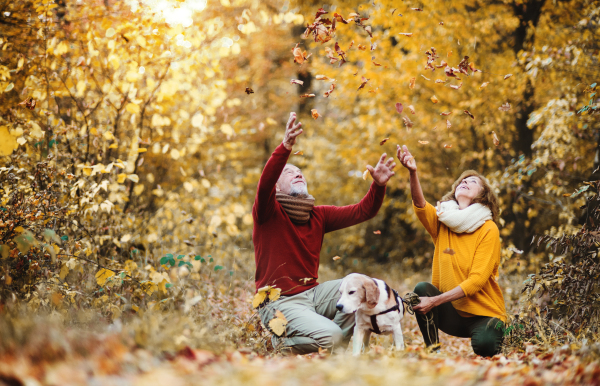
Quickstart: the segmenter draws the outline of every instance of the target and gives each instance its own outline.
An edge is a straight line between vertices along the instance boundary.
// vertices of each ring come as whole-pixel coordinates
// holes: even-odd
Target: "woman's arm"
[[[413,157],[408,150],[408,149],[404,144],[401,148],[398,144],[397,147],[397,156],[402,165],[409,170],[410,180],[410,184],[412,200],[416,207],[421,208],[425,207],[426,203],[418,177],[416,162]]]
[[[412,308],[414,311],[420,314],[425,314],[435,307],[445,303],[460,299],[466,296],[463,290],[459,285],[453,289],[440,295],[432,297],[424,297],[420,298],[422,302]]]

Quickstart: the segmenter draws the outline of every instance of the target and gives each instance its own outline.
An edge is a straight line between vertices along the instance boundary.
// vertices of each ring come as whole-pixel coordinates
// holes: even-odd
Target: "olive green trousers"
[[[433,308],[430,312],[424,315],[419,314],[415,314],[426,346],[439,344],[438,329],[440,329],[448,335],[465,338],[471,338],[471,344],[475,354],[486,357],[490,357],[499,353],[501,349],[505,327],[503,322],[497,318],[484,316],[464,317],[459,314],[450,302],[449,302]],[[413,291],[420,297],[432,297],[442,294],[433,284],[426,282],[419,282]]]
[[[326,349],[330,352],[341,352],[345,351],[352,336],[355,323],[354,314],[346,314],[339,312],[336,308],[336,304],[340,297],[339,288],[342,280],[335,280],[322,283],[304,292],[290,296],[282,296],[277,301],[268,303],[258,310],[262,323],[268,328],[269,321],[273,319],[276,310],[280,310],[288,321],[285,332],[281,337],[272,334],[272,342],[275,349],[283,352],[295,354],[304,354],[316,352],[321,348]]]

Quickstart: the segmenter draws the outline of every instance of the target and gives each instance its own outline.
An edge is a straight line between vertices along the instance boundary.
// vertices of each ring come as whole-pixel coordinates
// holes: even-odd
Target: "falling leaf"
[[[411,128],[413,127],[413,122],[407,117],[403,117],[403,120],[406,127],[410,129]]]
[[[361,78],[361,84],[358,88],[357,91],[363,88],[370,79],[368,79],[363,76]]]
[[[348,50],[350,50],[354,44],[354,40],[353,39],[349,45]]]
[[[423,144],[424,145],[429,144],[429,141],[425,141],[419,140],[418,142],[419,144]]]
[[[449,58],[452,54],[453,51],[451,49],[449,52],[448,50],[447,57]]]
[[[446,248],[443,252],[443,253],[453,255],[455,254],[455,251],[454,250],[450,248]]]
[[[303,155],[303,152],[301,151],[297,151],[292,154],[294,155]]]
[[[453,145],[451,144],[444,144],[444,146],[442,147],[447,148],[452,148]]]
[[[412,33],[399,33],[399,35],[408,36],[406,37],[410,37],[414,34]]]
[[[444,22],[442,21],[438,24],[443,26],[444,24]]]
[[[303,52],[301,48],[299,47],[299,43],[296,43],[296,46],[291,50],[293,54],[294,58],[294,62],[300,64],[304,63],[304,61],[308,59],[312,54],[308,54],[308,56],[306,51]]]
[[[360,44],[356,47],[360,50],[365,51],[367,47],[365,46],[367,45],[360,45]]]
[[[450,85],[450,87],[457,90],[461,88],[462,86],[462,82],[458,85]]]
[[[490,83],[488,82],[484,82],[484,84],[483,82],[479,88],[480,90],[486,87],[488,87],[486,86]]]
[[[505,80],[511,77],[512,75],[513,74],[508,74],[504,76],[504,80]]]
[[[451,127],[452,126],[450,121],[448,120],[446,120],[447,129],[450,129]]]
[[[363,177],[363,180],[367,180],[368,176],[369,178],[369,173],[368,169],[366,170],[365,170],[362,177]]]
[[[377,66],[381,66],[381,64],[377,63],[373,61],[372,60],[373,65]]]
[[[376,235],[380,235],[381,233],[381,231],[379,230],[377,230],[372,232]]]
[[[500,145],[500,142],[498,137],[494,131],[492,131],[492,136],[493,142],[496,147]]]
[[[410,105],[409,104],[408,108],[412,114],[416,114],[416,112],[414,106]]]
[[[389,139],[390,138],[385,138],[381,141],[380,142],[380,146],[384,145]]]
[[[417,11],[424,11],[420,8],[411,8],[412,10]]]
[[[438,98],[434,95],[430,98],[431,100],[434,104],[439,102]]]
[[[315,96],[315,94],[304,94],[299,96],[302,98],[316,97]]]
[[[248,87],[246,87],[245,91],[248,95],[252,93],[254,93],[253,89]]]
[[[442,83],[446,83],[447,81],[448,80],[436,79],[435,83],[438,84]]]
[[[511,106],[508,102],[502,105],[502,106],[498,108],[500,111],[507,112],[511,109]]]
[[[335,256],[331,259],[335,261],[341,259],[341,257],[339,256]]]
[[[271,330],[274,334],[278,336],[282,336],[285,332],[285,326],[286,326],[288,322],[287,320],[281,311],[277,310],[275,313],[275,318],[269,321],[269,326]]]
[[[323,75],[316,75],[315,79],[318,80],[326,80],[335,81],[335,79],[328,78],[327,76]]]
[[[430,81],[430,79],[421,74],[422,77],[427,80]]]
[[[340,56],[340,62],[339,66],[340,66],[346,62],[346,56],[345,52],[341,49],[337,41],[335,44],[335,49],[336,53]]]
[[[403,110],[403,106],[401,102],[400,104],[399,102],[395,104],[396,110],[399,114],[401,114]]]
[[[448,116],[452,114],[452,112],[444,112],[439,115],[445,116]]]
[[[473,114],[468,111],[469,110],[464,110],[464,114],[468,115],[470,118],[474,120],[474,118]]]
[[[291,79],[290,83],[293,84],[303,85],[304,82],[300,80],[292,79]]]
[[[329,97],[329,96],[333,91],[335,88],[335,83],[333,83],[330,85],[330,89],[328,91],[324,92],[324,97]]]
[[[31,110],[32,110],[35,108],[36,104],[36,100],[30,97],[19,103],[18,105],[23,105],[27,108]]]
[[[414,77],[410,79],[409,87],[411,90],[414,89],[416,80],[416,78]]]
[[[317,109],[311,109],[311,114],[312,116],[315,120],[321,116],[318,112]]]

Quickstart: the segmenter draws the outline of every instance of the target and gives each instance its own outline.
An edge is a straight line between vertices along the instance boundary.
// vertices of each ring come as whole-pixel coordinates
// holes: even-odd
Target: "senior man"
[[[315,199],[308,194],[307,183],[300,169],[287,161],[298,136],[302,133],[301,123],[296,123],[296,114],[292,112],[288,121],[283,141],[275,150],[267,162],[260,179],[252,213],[254,222],[253,235],[256,268],[255,281],[257,289],[266,286],[281,288],[281,297],[273,302],[266,301],[259,308],[260,317],[266,327],[278,309],[287,318],[286,332],[280,337],[273,334],[272,341],[275,348],[298,354],[315,352],[322,348],[330,351],[345,350],[351,337],[354,324],[354,315],[340,313],[335,307],[339,296],[340,279],[317,284],[319,260],[324,234],[369,220],[376,215],[383,201],[386,183],[394,174],[393,170],[396,165],[391,157],[387,162],[385,152],[381,157],[376,167],[366,166],[374,180],[364,198],[357,204],[342,207],[332,206],[314,206]]]

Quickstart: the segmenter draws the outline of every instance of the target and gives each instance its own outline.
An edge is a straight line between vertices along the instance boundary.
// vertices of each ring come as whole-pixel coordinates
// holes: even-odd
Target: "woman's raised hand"
[[[397,156],[401,164],[410,171],[412,172],[416,172],[417,170],[416,162],[414,158],[410,153],[406,145],[403,145],[401,148],[400,145],[397,145]]]

